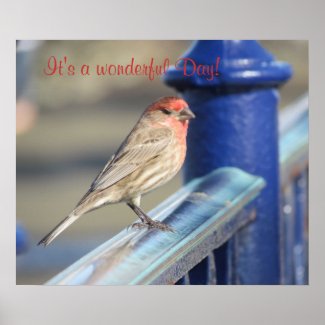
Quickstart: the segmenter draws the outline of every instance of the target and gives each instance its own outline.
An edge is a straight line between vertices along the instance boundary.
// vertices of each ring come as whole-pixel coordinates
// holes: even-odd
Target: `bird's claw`
[[[131,226],[132,230],[134,228],[142,229],[144,228],[151,229],[158,229],[163,231],[167,231],[175,233],[174,229],[168,225],[164,223],[158,221],[150,220],[151,221],[139,222],[133,223]]]

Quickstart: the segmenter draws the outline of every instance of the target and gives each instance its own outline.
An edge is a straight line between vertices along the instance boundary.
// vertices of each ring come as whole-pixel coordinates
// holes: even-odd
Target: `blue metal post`
[[[288,64],[275,61],[273,56],[255,41],[225,41],[197,41],[182,57],[192,59],[179,61],[176,67],[171,68],[165,76],[165,82],[180,91],[197,117],[191,123],[188,136],[188,151],[184,170],[185,181],[204,175],[216,168],[226,166],[238,167],[250,173],[261,176],[266,180],[267,186],[256,201],[257,220],[238,234],[237,277],[240,284],[278,284],[280,280],[279,235],[279,177],[277,112],[278,96],[277,86],[289,79],[292,73],[291,68]],[[218,263],[220,273],[227,274],[227,258],[223,259],[224,270],[220,270],[220,260]],[[214,76],[209,75],[210,70],[214,68]],[[227,246],[223,249],[228,250]]]
[[[294,277],[295,273],[294,260],[295,234],[295,227],[296,223],[295,218],[296,211],[295,210],[295,196],[293,184],[289,182],[282,190],[282,207],[281,216],[280,235],[281,239],[280,241],[282,252],[282,265],[281,276],[282,274],[281,284],[291,285],[294,284]]]
[[[307,266],[308,268],[307,247],[307,212],[308,214],[307,203],[308,192],[307,185],[307,170],[297,177],[297,178],[294,182],[294,192],[296,201],[295,204],[295,245],[294,250],[295,284],[303,285],[308,283]]]

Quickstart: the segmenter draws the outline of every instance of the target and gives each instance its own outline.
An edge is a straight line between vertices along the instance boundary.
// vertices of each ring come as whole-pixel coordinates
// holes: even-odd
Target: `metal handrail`
[[[113,238],[85,256],[45,284],[51,285],[58,284],[74,285],[87,284],[104,284],[108,285],[135,284],[173,284],[210,253],[210,251],[220,246],[230,238],[236,231],[254,218],[254,210],[243,208],[255,198],[264,186],[264,181],[259,177],[253,176],[236,168],[221,168],[204,177],[192,181],[186,185],[148,214],[156,219],[166,222],[173,227],[175,233],[152,230],[141,230],[125,229]]]
[[[281,231],[280,237],[281,245],[280,255],[281,261],[281,284],[295,284],[302,285],[308,283],[308,235],[307,231],[308,227],[308,157],[308,96],[306,94],[283,111],[280,116],[280,132],[281,136],[280,147],[281,183],[281,221],[280,225]]]
[[[308,144],[309,140],[308,127],[308,94],[305,94],[292,104],[287,107],[281,112],[279,120],[279,125],[280,141],[279,145],[281,173],[281,181],[282,185],[287,182],[293,177],[298,175],[305,169],[308,164]]]

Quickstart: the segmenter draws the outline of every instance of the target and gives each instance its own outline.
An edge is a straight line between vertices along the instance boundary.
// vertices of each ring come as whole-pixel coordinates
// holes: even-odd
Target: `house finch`
[[[132,227],[143,227],[159,229],[165,231],[173,231],[171,227],[161,222],[152,220],[140,207],[140,196],[168,182],[180,169],[184,161],[186,153],[186,138],[189,119],[195,117],[184,100],[177,97],[164,97],[151,104],[145,111],[130,133],[119,148],[93,182],[88,191],[82,198],[72,212],[37,244],[47,246],[64,230],[81,216],[90,211],[105,205],[121,202],[125,202],[138,216],[142,222],[133,224]]]

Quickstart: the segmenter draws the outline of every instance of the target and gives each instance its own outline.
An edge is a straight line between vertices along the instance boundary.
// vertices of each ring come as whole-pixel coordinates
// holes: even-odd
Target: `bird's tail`
[[[68,227],[81,216],[73,213],[72,213],[63,220],[48,234],[37,244],[39,245],[43,244],[45,246],[49,245],[56,237]]]

